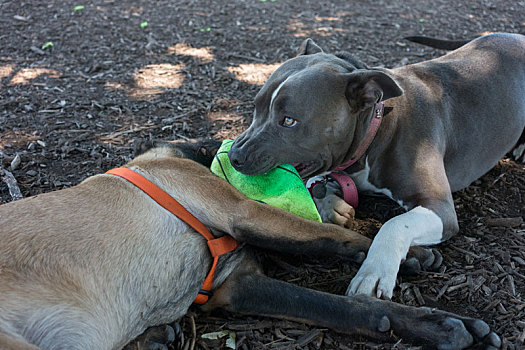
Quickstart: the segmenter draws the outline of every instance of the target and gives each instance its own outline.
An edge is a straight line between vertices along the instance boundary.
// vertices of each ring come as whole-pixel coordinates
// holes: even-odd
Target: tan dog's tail
[[[434,38],[423,36],[410,36],[403,38],[409,41],[427,46],[438,49],[447,50],[454,50],[466,44],[472,40],[447,40]]]

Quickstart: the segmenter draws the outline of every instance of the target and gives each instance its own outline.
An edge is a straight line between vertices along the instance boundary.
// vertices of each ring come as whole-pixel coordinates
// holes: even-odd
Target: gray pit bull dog
[[[236,169],[246,174],[261,174],[283,163],[299,164],[298,169],[303,178],[326,173],[349,161],[353,157],[375,116],[374,105],[382,100],[385,110],[382,124],[365,154],[353,165],[345,169],[360,191],[384,194],[398,202],[408,211],[386,222],[375,237],[364,262],[348,288],[347,294],[363,294],[388,298],[392,296],[400,263],[405,259],[410,246],[433,245],[448,239],[459,230],[451,192],[464,188],[491,169],[520,139],[525,143],[525,36],[516,34],[493,34],[478,38],[439,58],[394,69],[369,68],[348,53],[326,54],[310,38],[303,42],[297,57],[287,61],[274,72],[255,98],[255,112],[252,124],[233,144],[229,156]],[[323,219],[344,224],[352,210],[336,193],[340,189],[331,183],[324,198],[316,200]],[[428,39],[426,43],[432,46],[446,41]],[[514,154],[519,157],[523,156],[523,145]]]

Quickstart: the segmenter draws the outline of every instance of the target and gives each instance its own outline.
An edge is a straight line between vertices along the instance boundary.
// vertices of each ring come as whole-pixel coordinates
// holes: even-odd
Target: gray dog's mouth
[[[297,163],[293,164],[293,165],[298,172],[300,176],[304,179],[309,176],[313,174],[317,171],[322,167],[322,162],[315,160],[316,161],[312,161],[304,163]]]

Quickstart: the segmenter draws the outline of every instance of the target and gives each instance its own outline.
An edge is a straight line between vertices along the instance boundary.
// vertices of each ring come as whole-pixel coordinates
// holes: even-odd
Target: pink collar
[[[358,193],[356,185],[350,177],[342,170],[344,170],[359,160],[364,154],[372,142],[380,126],[384,111],[384,105],[381,103],[376,103],[374,106],[373,116],[367,131],[364,137],[350,160],[334,169],[334,171],[327,176],[330,177],[338,183],[342,189],[344,201],[349,204],[354,208],[356,208],[358,204]]]
[[[384,107],[383,103],[379,102],[374,105],[374,116],[373,116],[367,131],[364,137],[356,150],[350,160],[334,169],[334,171],[341,171],[347,168],[359,160],[364,154],[374,139],[377,132],[381,123],[384,111]]]

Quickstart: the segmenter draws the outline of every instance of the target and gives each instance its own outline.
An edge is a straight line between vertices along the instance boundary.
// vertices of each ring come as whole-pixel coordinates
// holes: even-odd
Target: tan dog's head
[[[229,153],[232,165],[240,172],[250,175],[263,173],[281,164],[303,164],[298,168],[302,177],[330,170],[345,162],[352,155],[348,154],[354,144],[354,135],[358,135],[365,123],[371,109],[376,102],[401,95],[402,91],[395,81],[384,70],[370,69],[348,53],[334,55],[326,53],[309,38],[303,42],[296,57],[287,61],[273,73],[255,98],[255,110],[252,124],[241,136],[236,139]]]

